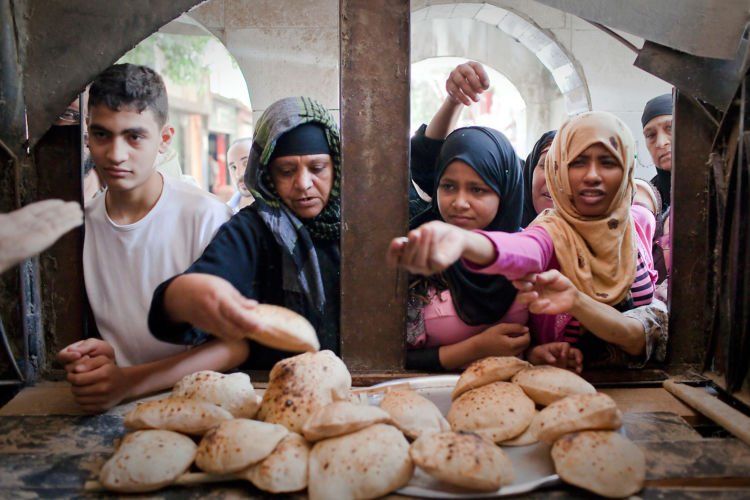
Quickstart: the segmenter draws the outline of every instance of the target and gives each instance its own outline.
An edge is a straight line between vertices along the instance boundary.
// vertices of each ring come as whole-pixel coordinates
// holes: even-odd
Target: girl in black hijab
[[[536,143],[525,162],[523,171],[524,177],[524,208],[522,222],[522,227],[527,227],[544,208],[552,208],[552,200],[547,189],[544,174],[544,160],[547,151],[551,145],[556,133],[555,129],[544,133]]]
[[[519,355],[528,344],[527,313],[523,306],[515,302],[516,292],[511,282],[502,277],[477,274],[470,271],[459,261],[438,276],[413,278],[410,284],[408,342],[413,349],[407,352],[407,367],[425,370],[460,367],[478,358],[493,355]],[[410,227],[417,227],[431,220],[440,220],[468,229],[516,232],[520,230],[523,207],[522,169],[520,161],[507,138],[498,131],[483,127],[467,127],[456,130],[447,137],[440,151],[434,172],[431,207],[412,218]]]

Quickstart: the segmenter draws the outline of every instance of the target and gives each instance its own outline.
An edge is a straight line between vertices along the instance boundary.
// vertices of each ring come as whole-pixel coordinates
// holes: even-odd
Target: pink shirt
[[[554,244],[548,232],[540,226],[532,226],[519,233],[490,232],[478,231],[483,234],[493,243],[498,258],[485,268],[464,260],[463,262],[466,267],[474,272],[486,274],[500,274],[511,280],[520,278],[529,273],[537,273],[552,269],[559,269],[559,264],[554,252]],[[655,219],[651,212],[641,206],[631,206],[631,212],[634,222],[639,261],[646,265],[653,287],[658,277],[658,272],[654,270],[652,252],[652,242],[655,226]],[[532,314],[529,323],[532,335],[536,344],[546,343],[561,340],[566,327],[572,318],[569,314],[553,316]]]
[[[426,347],[432,347],[455,344],[483,331],[493,325],[480,325],[472,326],[467,324],[458,316],[449,290],[445,290],[439,294],[432,294],[430,303],[424,307],[423,311],[425,324],[425,333],[419,337],[411,347],[419,348]],[[516,300],[498,323],[509,323],[526,324],[528,319],[527,307]]]

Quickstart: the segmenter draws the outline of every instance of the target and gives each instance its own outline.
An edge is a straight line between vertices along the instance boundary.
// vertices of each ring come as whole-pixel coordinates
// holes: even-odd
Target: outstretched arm
[[[643,354],[646,346],[646,336],[642,323],[635,319],[627,317],[612,307],[597,301],[580,292],[569,279],[555,269],[537,274],[530,274],[513,282],[520,292],[517,297],[519,301],[528,304],[530,312],[536,314],[557,314],[568,313],[575,317],[586,329],[603,340],[620,348],[627,353],[634,356]]]

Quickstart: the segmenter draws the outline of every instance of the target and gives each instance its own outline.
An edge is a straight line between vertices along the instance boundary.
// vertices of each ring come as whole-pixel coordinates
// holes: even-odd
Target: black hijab
[[[455,130],[446,138],[437,161],[435,182],[432,193],[432,207],[412,219],[411,227],[416,227],[431,220],[443,220],[439,213],[437,190],[442,176],[449,165],[458,159],[471,167],[500,198],[500,208],[491,223],[483,229],[489,231],[519,232],[523,208],[522,168],[520,160],[506,137],[494,129],[482,127],[467,127]],[[468,325],[495,324],[502,318],[515,300],[517,290],[513,287],[512,283],[502,276],[478,274],[467,270],[460,261],[446,270],[443,274],[459,317]]]
[[[526,159],[523,170],[524,180],[524,208],[522,220],[522,227],[526,227],[535,219],[538,214],[533,204],[532,186],[534,169],[536,168],[544,148],[550,145],[556,135],[556,130],[552,130],[543,134],[535,144],[532,150]]]

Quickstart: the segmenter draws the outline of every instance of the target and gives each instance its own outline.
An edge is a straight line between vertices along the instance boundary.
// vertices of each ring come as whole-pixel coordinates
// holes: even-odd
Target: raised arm
[[[446,90],[448,95],[441,106],[428,125],[424,136],[433,139],[445,139],[455,128],[464,105],[469,106],[474,102],[478,102],[481,94],[489,88],[490,80],[482,65],[474,61],[470,61],[459,65],[450,73],[446,81]]]

